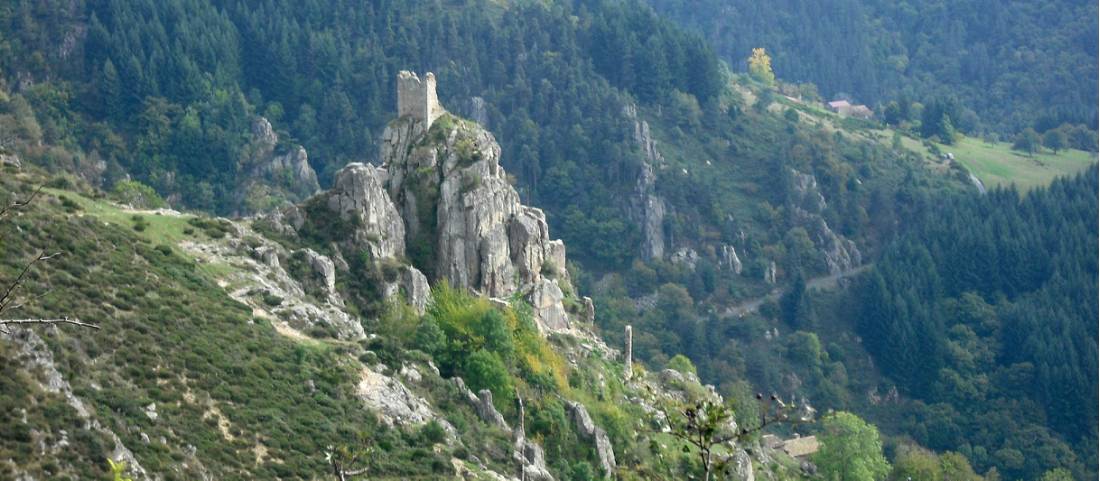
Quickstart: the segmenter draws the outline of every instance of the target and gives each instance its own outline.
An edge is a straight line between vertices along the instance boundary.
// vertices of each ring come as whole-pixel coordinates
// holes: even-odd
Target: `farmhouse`
[[[827,103],[828,109],[841,115],[847,117],[851,117],[863,119],[868,119],[872,118],[874,114],[872,110],[866,106],[861,104],[853,105],[847,100],[835,100]]]

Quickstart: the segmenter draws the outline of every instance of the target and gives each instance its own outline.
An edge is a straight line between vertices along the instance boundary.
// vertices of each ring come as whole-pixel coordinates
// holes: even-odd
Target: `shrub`
[[[494,403],[500,405],[504,400],[509,399],[512,394],[512,381],[505,364],[498,355],[485,349],[481,349],[468,356],[464,366],[464,378],[472,390],[477,391],[487,389],[493,393]]]
[[[165,208],[167,204],[164,199],[159,196],[153,188],[134,180],[123,180],[116,183],[111,192],[111,198],[117,202],[137,208],[150,209]]]
[[[690,359],[681,354],[677,354],[668,361],[667,368],[686,374],[690,373],[692,374],[696,374],[696,369]]]

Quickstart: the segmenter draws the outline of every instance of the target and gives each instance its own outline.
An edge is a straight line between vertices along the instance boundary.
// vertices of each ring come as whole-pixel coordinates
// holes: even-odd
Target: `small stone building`
[[[425,75],[424,79],[420,79],[415,72],[408,71],[400,71],[397,80],[398,102],[398,117],[408,116],[423,122],[425,131],[429,129],[434,121],[442,115],[445,111],[438,101],[436,89],[436,80],[434,74],[430,72]]]

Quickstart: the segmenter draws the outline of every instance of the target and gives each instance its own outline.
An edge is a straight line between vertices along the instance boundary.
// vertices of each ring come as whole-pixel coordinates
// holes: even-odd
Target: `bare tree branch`
[[[0,326],[20,325],[61,324],[67,324],[96,329],[100,329],[100,326],[93,324],[85,323],[77,319],[71,319],[67,317],[56,319],[0,319]]]
[[[4,291],[0,295],[0,317],[7,311],[19,310],[26,305],[26,301],[17,301],[16,293],[25,282],[28,274],[36,264],[50,260],[61,255],[61,252],[50,254],[42,251],[35,258],[25,265],[16,278],[5,287],[0,287]],[[7,332],[3,327],[25,325],[53,325],[64,324],[95,329],[100,329],[97,325],[86,323],[79,320],[66,316],[61,318],[43,319],[6,319],[0,318],[0,331]],[[14,210],[25,207],[35,200],[43,190],[43,185],[39,185],[30,196],[23,200],[14,200],[0,209],[0,219]],[[31,297],[31,300],[40,299],[52,291],[48,289],[39,295]]]
[[[12,201],[6,206],[0,208],[0,219],[13,210],[22,208],[28,205],[35,200],[35,199],[40,193],[44,186],[45,185],[40,185],[29,197],[21,201],[17,199]]]
[[[27,275],[33,266],[39,262],[51,260],[61,254],[57,253],[47,255],[45,252],[40,252],[30,263],[26,264],[15,280],[9,284],[3,293],[0,297],[0,314],[12,306],[12,304],[15,300],[14,294],[18,287],[24,283]]]

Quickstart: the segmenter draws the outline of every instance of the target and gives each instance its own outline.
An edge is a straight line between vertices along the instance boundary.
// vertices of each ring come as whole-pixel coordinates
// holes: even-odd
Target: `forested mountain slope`
[[[870,106],[904,98],[927,104],[937,99],[956,98],[965,110],[954,124],[971,133],[991,132],[1010,136],[1029,126],[1041,132],[1063,123],[1084,124],[1095,131],[1097,119],[1097,3],[1071,0],[1051,2],[979,0],[967,1],[910,1],[846,0],[827,3],[801,0],[770,1],[744,0],[649,0],[656,10],[699,31],[729,64],[742,71],[752,48],[764,47],[772,54],[777,75],[791,82],[813,82],[826,98],[845,93]]]
[[[540,399],[563,390],[592,409],[631,476],[662,479],[700,472],[694,462],[665,457],[669,438],[633,424],[656,413],[635,411],[646,385],[619,386],[620,368],[590,354],[595,343],[533,339],[530,324],[538,316],[458,293],[449,311],[423,317],[389,309],[382,297],[427,290],[425,284],[461,278],[458,287],[506,301],[517,295],[549,313],[581,316],[613,346],[621,345],[627,323],[633,325],[635,357],[677,383],[692,395],[703,393],[682,353],[696,362],[699,376],[728,398],[743,426],[757,420],[756,391],[806,398],[822,409],[852,409],[882,424],[891,461],[917,444],[964,453],[993,481],[998,471],[1030,480],[1059,465],[1084,476],[1096,471],[1087,430],[1039,405],[1051,393],[1027,391],[1028,405],[1001,408],[1015,388],[994,378],[985,398],[998,420],[1022,414],[1036,419],[1021,432],[969,431],[970,400],[924,393],[942,374],[923,372],[866,332],[874,322],[854,324],[861,298],[846,292],[813,292],[822,282],[894,265],[905,239],[931,233],[938,202],[963,214],[973,200],[986,213],[1013,208],[1004,192],[981,199],[963,167],[909,132],[826,112],[811,99],[789,98],[772,86],[726,70],[707,42],[636,0],[508,1],[183,0],[17,1],[0,4],[0,155],[56,176],[53,182],[138,208],[170,207],[197,212],[198,220],[137,213],[62,192],[35,213],[39,220],[105,218],[122,227],[118,243],[148,258],[144,242],[198,249],[147,259],[155,276],[185,275],[182,298],[211,304],[235,344],[208,348],[219,363],[208,372],[236,376],[237,348],[274,340],[268,361],[281,366],[289,349],[304,371],[270,386],[300,385],[316,366],[350,367],[309,395],[324,409],[347,409],[351,420],[364,416],[350,387],[361,365],[400,372],[407,363],[428,381],[420,395],[470,428],[470,436],[433,453],[431,465],[405,464],[440,434],[363,425],[394,462],[382,471],[392,476],[435,476],[456,458],[503,473],[510,454],[506,431],[477,420],[463,393],[438,381],[455,373],[479,373],[509,423],[516,419],[508,386]],[[926,69],[875,74],[900,47],[867,55],[868,45],[905,45],[909,29],[860,19],[894,7],[852,4],[818,18],[816,6],[792,5],[734,21],[752,33],[757,18],[789,15],[792,50],[825,54],[799,33],[842,24],[853,28],[837,49],[857,59],[816,67],[770,45],[781,80],[813,80],[792,72],[830,72],[837,84],[859,80],[851,93],[893,99],[889,86],[950,111],[940,99],[954,95],[982,118],[959,127],[1009,132],[1053,111],[1054,120],[1093,123],[1096,103],[1071,98],[1087,71],[1061,82],[1068,99],[1038,107],[980,83],[943,93]],[[224,254],[262,273],[273,267],[264,247],[286,250],[275,263],[289,273],[309,273],[314,261],[346,304],[339,325],[304,326],[288,341],[218,291],[229,272],[217,261],[196,275],[184,260]],[[258,426],[285,408],[265,405],[225,414],[253,439],[278,438],[283,445],[256,448],[233,430],[234,450],[182,436],[168,448],[146,445],[161,467],[179,461],[188,443],[240,472],[258,476],[304,477],[324,463],[300,453],[320,446],[294,445],[282,436],[300,429],[322,442],[353,442],[356,435],[302,413],[276,435]],[[545,444],[549,469],[558,479],[589,479],[600,458],[564,426],[574,423],[563,399],[529,405],[529,430]],[[399,70],[435,71],[440,101],[451,111],[421,143],[420,131],[392,129]],[[327,207],[358,204],[330,192],[348,187],[339,174],[384,188],[395,207],[345,220]],[[967,371],[939,353],[936,366],[958,372],[963,389],[1017,364],[1055,363],[1039,345],[1022,359],[1001,359]],[[992,285],[926,292],[928,299],[966,298],[972,289],[990,306],[1023,309],[1031,291],[997,294],[1013,277]],[[1076,238],[1089,229],[1044,223],[1007,251],[1017,258],[1057,232],[1077,236],[1062,260],[1087,259]],[[303,290],[291,298],[259,289],[237,299],[260,311],[337,299]],[[904,339],[949,352],[955,337],[908,335],[931,314],[905,318]],[[937,34],[904,51],[909,65],[926,65],[944,43]],[[460,200],[491,221],[492,228],[454,229]],[[204,216],[276,213],[279,222],[233,223],[245,233]],[[229,393],[208,385],[210,398],[225,401],[268,394],[264,385]],[[120,259],[94,258],[119,279],[142,270]],[[549,262],[515,262],[502,253],[529,248]],[[154,286],[141,282],[118,295],[126,306]],[[81,308],[97,312],[91,287],[79,284]],[[194,437],[222,436],[211,413]],[[1032,292],[1064,292],[1034,272]],[[143,312],[154,309],[151,299],[136,309],[138,335],[148,335]],[[1027,374],[1049,382],[1083,375],[1070,371]],[[1067,70],[1096,62],[1069,48]],[[135,399],[176,399],[142,384]],[[66,236],[108,237],[91,222]],[[564,376],[554,352],[580,356]],[[292,460],[284,465],[239,468],[258,458]],[[987,68],[991,80],[1008,64],[998,56]],[[793,461],[777,467],[781,478],[801,471]],[[564,239],[569,255],[548,242],[547,231]],[[347,342],[346,334],[378,334],[369,342]],[[758,301],[759,311],[742,316],[736,306]],[[936,284],[930,267],[912,285]],[[155,362],[144,357],[122,384]],[[179,263],[179,272],[162,273],[160,262]],[[139,432],[127,430],[125,444],[143,442]],[[988,100],[1024,117],[1001,116]],[[1042,346],[1070,345],[1052,333]],[[1002,335],[976,331],[986,345]],[[596,308],[591,312],[579,293],[591,293]],[[899,38],[879,43],[883,31],[898,32]],[[126,420],[142,412],[115,407]],[[462,198],[489,186],[493,195]],[[531,215],[504,229],[518,211]],[[1083,347],[1070,362],[1089,360]],[[422,309],[423,295],[405,301]],[[1026,323],[1050,323],[1047,313]],[[443,375],[430,375],[429,358]]]
[[[966,453],[977,466],[997,465],[1008,477],[1033,478],[1051,465],[1072,464],[1095,471],[1097,428],[1097,242],[1097,169],[1092,169],[1071,179],[1061,179],[1049,187],[1022,196],[1014,190],[998,190],[986,196],[951,199],[926,208],[914,228],[888,249],[869,275],[853,289],[857,329],[885,374],[898,381],[905,393],[923,402],[912,415],[930,429],[918,441],[937,450],[968,444],[974,447]]]

